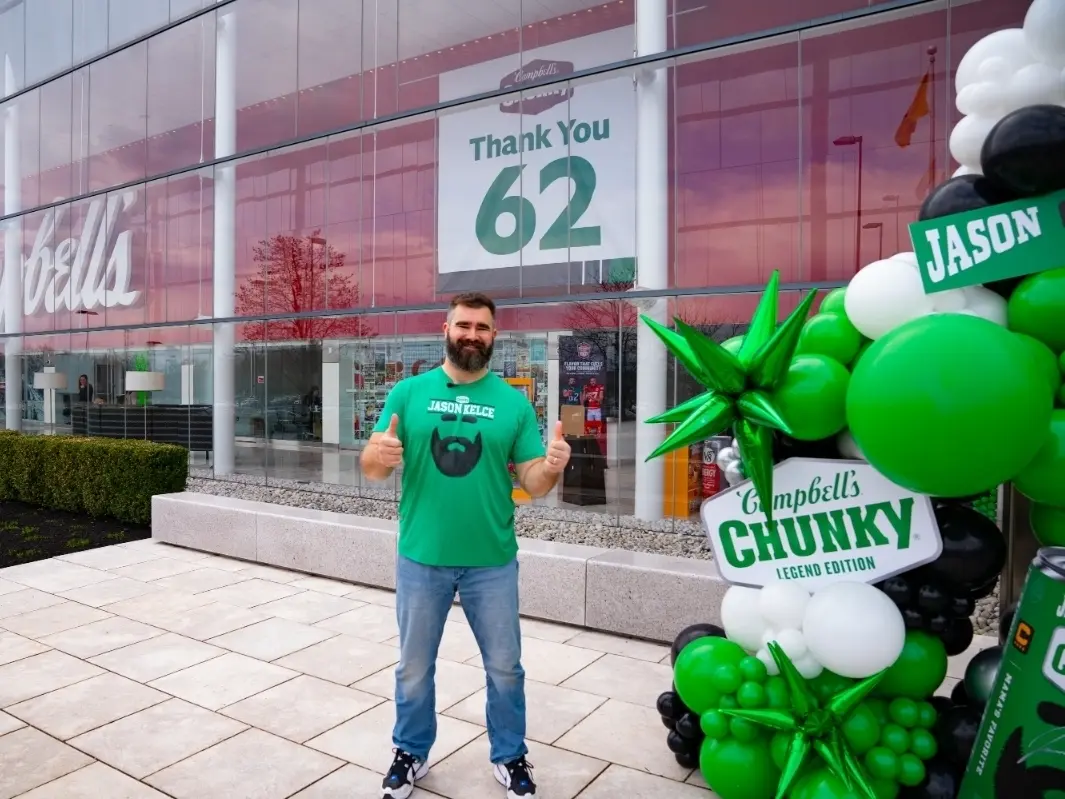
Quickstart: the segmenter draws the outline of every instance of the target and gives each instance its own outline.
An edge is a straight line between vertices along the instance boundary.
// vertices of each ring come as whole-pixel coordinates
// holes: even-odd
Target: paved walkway
[[[377,796],[381,771],[390,761],[394,664],[398,657],[394,594],[145,541],[139,541],[0,570],[0,799],[145,799],[168,796],[180,799],[359,799]],[[544,799],[712,799],[699,774],[678,767],[665,745],[665,731],[653,706],[658,695],[672,684],[667,647],[531,620],[523,620],[531,761]],[[439,730],[430,773],[414,797],[460,799],[504,795],[490,773],[484,717],[485,689],[476,644],[457,607],[443,639],[437,676]],[[954,677],[963,674],[965,656],[950,665]]]

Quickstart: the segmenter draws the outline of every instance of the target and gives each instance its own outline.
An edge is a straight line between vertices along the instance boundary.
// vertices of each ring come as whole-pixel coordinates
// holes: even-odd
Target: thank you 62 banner
[[[494,288],[566,286],[573,283],[597,283],[631,276],[635,257],[635,92],[630,74],[619,77],[571,84],[563,82],[439,116],[438,266],[442,291]],[[632,56],[633,32],[627,27],[555,44],[440,75],[441,99],[479,94],[498,81],[499,88],[520,87]]]

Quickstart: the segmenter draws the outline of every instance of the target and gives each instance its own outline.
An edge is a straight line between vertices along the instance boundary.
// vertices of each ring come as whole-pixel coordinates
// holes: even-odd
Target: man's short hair
[[[459,294],[452,298],[449,304],[448,317],[450,319],[453,311],[456,307],[461,306],[475,309],[484,308],[488,308],[494,320],[496,313],[496,307],[494,302],[490,297],[483,293],[479,292],[468,292]]]

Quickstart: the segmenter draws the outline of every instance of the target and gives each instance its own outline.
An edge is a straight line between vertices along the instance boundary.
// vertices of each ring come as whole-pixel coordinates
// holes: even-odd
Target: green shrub
[[[188,473],[188,451],[181,447],[138,440],[27,435],[0,430],[0,500],[17,501],[44,508],[81,513],[98,518],[109,518],[136,524],[149,524],[151,519],[151,497],[158,494],[184,491]]]

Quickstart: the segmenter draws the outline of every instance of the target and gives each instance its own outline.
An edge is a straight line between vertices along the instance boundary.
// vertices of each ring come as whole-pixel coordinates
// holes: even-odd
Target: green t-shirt
[[[402,380],[390,392],[374,429],[377,433],[387,430],[393,413],[399,416],[398,435],[404,447],[399,514],[399,553],[408,559],[431,566],[470,567],[501,566],[515,559],[518,550],[514,528],[513,486],[507,463],[520,463],[544,456],[545,450],[533,408],[526,396],[491,371],[475,382],[451,385],[446,373],[440,368]]]

